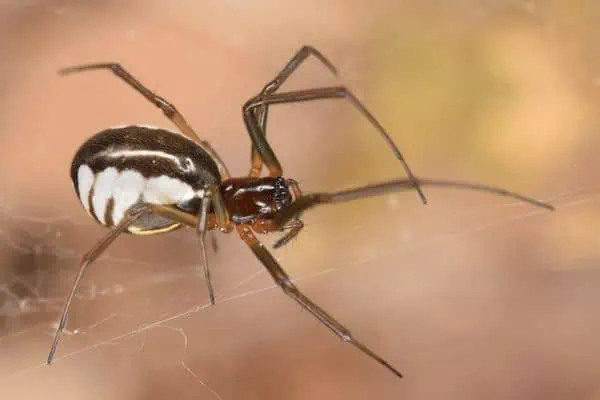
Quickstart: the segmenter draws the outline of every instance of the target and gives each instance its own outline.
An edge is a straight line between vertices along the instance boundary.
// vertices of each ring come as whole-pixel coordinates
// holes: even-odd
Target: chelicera
[[[255,234],[284,233],[275,244],[275,248],[285,245],[303,229],[301,214],[309,208],[322,204],[345,202],[377,195],[415,189],[425,204],[426,199],[421,187],[425,185],[472,189],[515,198],[539,207],[552,209],[551,205],[502,189],[486,185],[444,180],[423,179],[415,177],[398,148],[383,127],[358,99],[344,86],[324,87],[298,91],[278,92],[280,87],[305,59],[312,55],[335,74],[337,69],[320,53],[309,45],[301,48],[274,79],[266,84],[259,94],[246,102],[242,108],[245,125],[252,141],[251,166],[248,176],[232,177],[223,161],[209,143],[201,139],[173,105],[144,86],[118,63],[89,64],[65,68],[59,72],[63,75],[92,70],[109,70],[160,109],[178,129],[179,133],[153,127],[134,125],[107,129],[88,139],[77,152],[71,166],[71,177],[78,197],[86,211],[98,222],[110,229],[83,257],[65,305],[47,361],[51,363],[66,323],[70,306],[85,269],[95,260],[123,233],[142,235],[165,233],[183,226],[193,227],[199,237],[202,270],[207,284],[210,303],[215,302],[206,249],[207,231],[216,230],[226,233],[235,231],[259,259],[282,290],[344,341],[348,342],[398,376],[402,376],[398,370],[354,337],[349,330],[300,291],[276,260],[257,238]],[[409,177],[337,192],[303,194],[297,181],[283,176],[282,166],[266,138],[267,117],[270,105],[337,98],[346,99],[373,125],[397,157]],[[268,172],[266,176],[262,174],[264,166]]]

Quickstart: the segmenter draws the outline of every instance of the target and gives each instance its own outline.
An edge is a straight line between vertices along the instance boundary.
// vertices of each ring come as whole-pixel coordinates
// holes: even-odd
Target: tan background
[[[594,1],[369,1],[260,1],[44,1],[0,2],[0,394],[6,399],[359,399],[372,398],[433,399],[600,399],[600,239],[597,170],[600,63],[600,8]],[[351,87],[390,131],[419,175],[485,181],[551,201],[559,207],[552,215],[502,198],[443,190],[426,190],[431,204],[423,208],[412,193],[317,210],[305,216],[307,227],[298,240],[275,254],[305,292],[407,375],[402,381],[337,339],[272,285],[259,263],[236,237],[219,238],[220,252],[210,255],[219,305],[207,309],[205,284],[194,273],[198,258],[195,236],[188,230],[151,238],[124,237],[89,271],[70,316],[69,330],[50,369],[44,363],[58,315],[80,257],[105,231],[84,214],[67,177],[72,155],[85,138],[106,127],[132,122],[171,127],[158,111],[107,73],[95,72],[62,79],[55,74],[59,67],[93,61],[120,61],[151,88],[176,104],[200,134],[212,143],[236,175],[248,170],[249,143],[239,107],[276,73],[302,44],[314,44],[340,68],[340,81]],[[288,175],[299,180],[307,191],[334,189],[398,176],[403,171],[374,131],[345,103],[335,101],[273,108],[269,129],[271,141]],[[302,88],[339,82],[312,60],[285,87]]]

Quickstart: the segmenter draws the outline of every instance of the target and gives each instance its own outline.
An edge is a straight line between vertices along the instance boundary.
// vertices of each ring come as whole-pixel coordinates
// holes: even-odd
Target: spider
[[[254,235],[278,232],[284,233],[275,243],[275,249],[283,246],[296,237],[303,227],[300,217],[303,212],[317,205],[344,202],[389,193],[415,189],[425,205],[426,199],[421,186],[440,186],[477,190],[515,198],[539,207],[554,209],[551,205],[500,188],[475,183],[417,178],[412,172],[400,151],[384,128],[358,99],[344,86],[325,87],[278,93],[279,88],[308,57],[313,56],[335,75],[336,69],[329,60],[313,47],[303,46],[291,59],[275,78],[267,83],[258,95],[247,101],[242,108],[244,122],[252,142],[251,167],[248,176],[232,177],[223,161],[212,147],[198,136],[174,105],[148,89],[118,63],[85,64],[61,69],[58,74],[63,75],[92,70],[109,70],[161,110],[180,132],[140,125],[120,126],[101,131],[86,141],[76,153],[71,165],[70,174],[78,197],[87,213],[98,222],[110,229],[82,258],[78,271],[66,300],[47,361],[51,365],[63,331],[74,295],[85,271],[121,234],[148,235],[170,232],[183,226],[193,227],[199,237],[202,270],[207,285],[210,304],[216,304],[206,252],[206,232],[213,230],[229,233],[235,230],[264,266],[280,288],[343,341],[351,344],[399,377],[401,372],[353,336],[349,330],[300,291],[276,260]],[[284,177],[281,165],[265,136],[269,105],[338,98],[348,100],[376,129],[401,163],[408,177],[336,192],[303,194],[296,180]],[[267,176],[261,175],[264,167],[269,171]]]

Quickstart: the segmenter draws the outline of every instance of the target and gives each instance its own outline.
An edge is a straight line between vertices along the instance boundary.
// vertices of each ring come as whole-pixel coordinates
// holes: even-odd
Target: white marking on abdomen
[[[86,211],[86,212],[90,213],[89,195],[91,189],[94,182],[94,175],[90,167],[84,164],[79,167],[77,173],[78,191],[81,202]]]
[[[111,159],[113,159],[143,157],[167,160],[177,165],[177,167],[186,173],[194,172],[196,169],[194,163],[188,158],[181,159],[167,152],[159,150],[129,149],[114,150],[111,149],[98,153],[99,156]]]
[[[108,202],[111,197],[113,197],[113,192],[116,182],[119,177],[119,171],[114,167],[110,167],[97,174],[94,184],[94,192],[92,198],[92,204],[94,213],[96,217],[102,224],[106,224],[105,217],[105,213]],[[116,223],[119,222],[112,220]],[[117,204],[114,205],[116,208]]]
[[[173,204],[187,201],[192,199],[196,194],[190,185],[178,179],[165,176],[160,176],[158,177],[151,178],[147,181],[143,196],[144,201],[154,204]]]
[[[133,170],[124,170],[119,176],[114,185],[112,195],[114,201],[113,214],[112,218],[115,225],[119,223],[124,216],[125,212],[138,201],[146,185],[146,180],[141,173]]]
[[[203,197],[204,190],[194,191],[192,186],[178,179],[166,176],[162,176],[146,179],[140,172],[133,170],[126,170],[119,172],[115,167],[110,167],[95,174],[88,165],[83,164],[78,168],[78,186],[80,201],[89,214],[93,213],[101,224],[106,224],[106,211],[108,203],[112,197],[113,203],[112,221],[114,225],[118,224],[123,218],[128,209],[141,200],[146,203],[167,205],[186,202],[196,197]],[[90,205],[89,194],[93,187]]]

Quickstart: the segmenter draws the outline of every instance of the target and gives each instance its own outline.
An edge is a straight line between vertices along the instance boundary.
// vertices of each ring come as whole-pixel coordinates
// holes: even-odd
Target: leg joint
[[[285,276],[279,275],[275,277],[278,284],[285,293],[298,293],[298,289],[297,288],[288,276]]]
[[[261,96],[255,96],[245,102],[242,108],[244,114],[247,115],[251,113],[254,108],[256,108],[259,104],[261,100]]]

